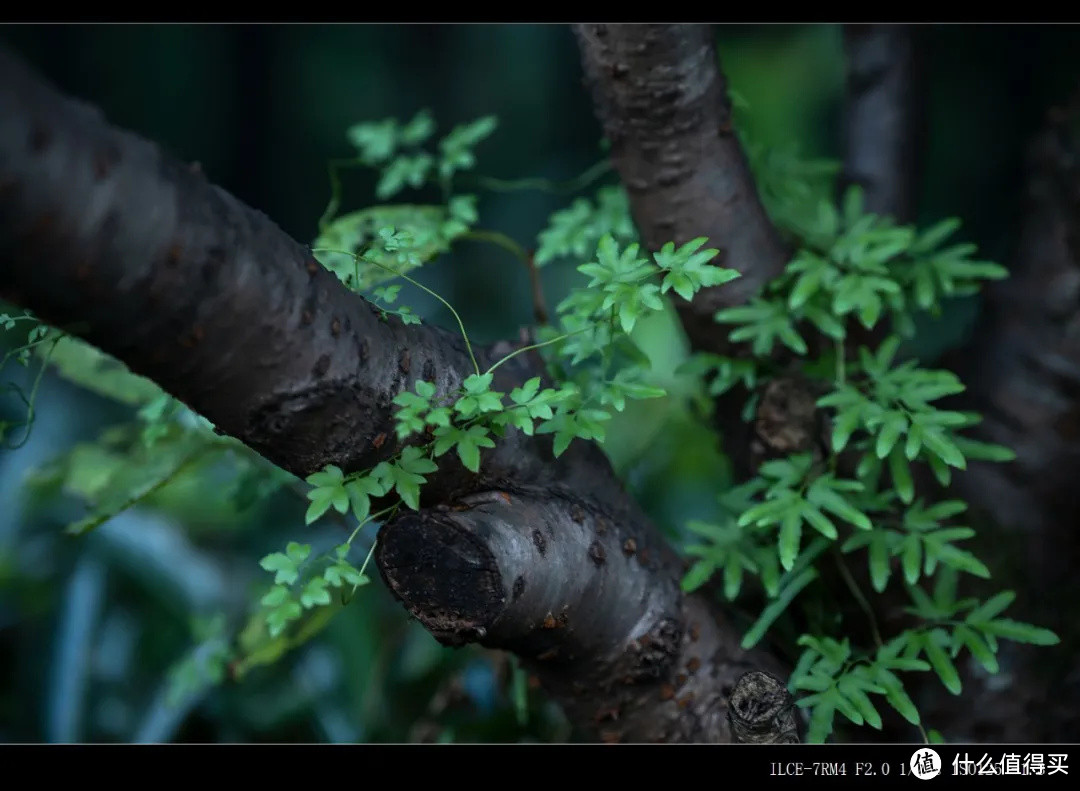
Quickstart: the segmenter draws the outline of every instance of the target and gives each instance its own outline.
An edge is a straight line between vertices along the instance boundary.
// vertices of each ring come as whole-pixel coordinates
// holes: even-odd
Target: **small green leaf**
[[[299,602],[290,599],[280,606],[270,611],[267,616],[266,620],[269,632],[271,637],[276,637],[283,633],[287,626],[290,622],[299,618],[302,613],[302,608]]]
[[[1006,609],[1016,599],[1016,594],[1012,591],[1002,591],[977,607],[968,614],[965,620],[969,623],[976,624],[981,624],[989,621]]]
[[[964,437],[955,437],[954,441],[958,449],[965,457],[979,461],[987,461],[1003,463],[1012,461],[1016,459],[1016,453],[1005,446],[977,441]]]
[[[960,694],[962,688],[959,676],[948,654],[934,639],[934,634],[942,632],[939,628],[928,634],[921,637],[921,645],[931,665],[948,691],[954,695]]]
[[[840,693],[845,696],[856,709],[867,724],[876,729],[881,730],[882,722],[879,714],[866,694],[856,681],[849,676],[844,676],[839,682],[837,686]]]
[[[872,529],[872,524],[866,515],[852,506],[843,496],[828,487],[827,478],[818,478],[810,487],[807,494],[807,498],[811,503],[831,512],[854,525],[859,529],[868,530]]]
[[[312,501],[305,513],[305,524],[310,525],[321,517],[330,507],[332,500],[328,496],[318,498],[312,497]],[[323,492],[327,490],[314,490],[317,492]]]
[[[881,593],[886,589],[891,571],[889,561],[889,552],[887,544],[887,533],[882,530],[874,530],[871,534],[871,538],[868,551],[872,586],[876,592]]]
[[[494,374],[490,372],[485,374],[473,374],[469,376],[464,380],[463,385],[466,393],[475,395],[489,390]]]
[[[812,567],[804,570],[781,589],[776,599],[769,603],[764,609],[761,615],[748,631],[744,637],[741,644],[744,650],[748,650],[758,643],[772,624],[783,612],[799,592],[819,576],[817,570]]]
[[[324,469],[312,474],[306,478],[306,482],[318,488],[333,488],[342,483],[344,478],[344,475],[341,469],[335,465],[327,465]]]
[[[790,323],[785,323],[779,326],[778,334],[781,341],[789,348],[797,354],[801,355],[805,355],[808,350],[806,343]]]
[[[906,582],[910,585],[915,585],[920,575],[920,568],[922,564],[922,542],[919,535],[909,535],[903,540],[901,560]]]
[[[889,454],[889,468],[896,491],[902,502],[910,505],[914,497],[914,485],[909,464],[900,446],[895,446]]]
[[[741,587],[743,572],[743,562],[738,552],[732,551],[729,554],[724,566],[724,595],[729,601],[734,600],[737,596]]]
[[[820,510],[809,504],[804,504],[802,514],[808,523],[828,539],[836,539],[838,535],[835,525]]]
[[[937,429],[923,427],[922,434],[922,443],[948,465],[961,469],[966,469],[966,463],[959,449]]]
[[[532,400],[539,390],[540,384],[540,377],[533,377],[523,385],[511,391],[510,396],[511,400],[516,404],[522,405]]]
[[[951,468],[937,455],[929,454],[925,459],[935,477],[943,487],[949,487],[951,480]]]
[[[861,416],[860,410],[853,408],[848,408],[838,413],[834,421],[834,426],[831,438],[832,449],[836,453],[840,453],[846,446],[853,432],[859,427]]]
[[[295,582],[299,575],[294,561],[281,552],[269,554],[260,560],[260,566],[267,571],[275,572],[275,585],[290,585]]]
[[[261,598],[260,603],[266,606],[275,607],[283,603],[289,597],[289,589],[281,585],[275,585]]]
[[[886,701],[911,724],[918,726],[921,720],[917,709],[904,689],[901,680],[888,670],[883,668],[877,668],[877,680],[886,690]]]
[[[311,550],[311,546],[307,544],[303,544],[293,541],[289,541],[286,547],[286,554],[290,560],[297,564],[302,563],[310,554]]]
[[[822,276],[822,271],[818,270],[811,270],[800,277],[791,291],[788,302],[788,307],[792,310],[796,310],[801,307],[818,291]]]
[[[715,567],[712,562],[704,560],[698,560],[690,569],[683,578],[681,584],[682,590],[687,593],[693,592],[706,583],[715,571]]]
[[[939,561],[949,567],[986,579],[990,577],[989,569],[971,553],[956,547],[951,544],[944,543],[937,548],[935,554]],[[926,540],[930,540],[930,535]]]
[[[813,744],[822,744],[832,732],[835,708],[834,704],[823,700],[815,705],[812,712],[807,732],[807,742]]]
[[[921,426],[917,423],[912,423],[909,428],[905,444],[905,455],[908,461],[913,461],[918,454],[922,444],[922,431]]]
[[[954,233],[961,225],[960,220],[956,218],[948,218],[937,223],[922,233],[912,245],[910,249],[912,253],[917,254],[927,253],[939,246],[946,238]]]
[[[792,567],[799,552],[802,529],[802,519],[797,505],[793,505],[783,517],[779,535],[779,556],[781,564],[785,571],[789,571]]]
[[[1040,645],[1057,645],[1061,639],[1051,630],[1008,619],[998,619],[993,621],[980,624],[983,631],[989,634],[1016,642]]]
[[[958,625],[955,630],[954,634],[970,651],[972,655],[982,666],[987,672],[993,674],[998,672],[999,666],[995,654],[978,634],[970,628],[964,625]]]
[[[330,604],[331,598],[327,588],[327,581],[321,577],[314,577],[305,585],[300,597],[300,602],[304,608],[309,609],[317,605],[325,605]]]
[[[889,455],[898,438],[908,427],[908,420],[902,413],[893,411],[886,414],[879,430],[875,447],[875,453],[880,460]]]

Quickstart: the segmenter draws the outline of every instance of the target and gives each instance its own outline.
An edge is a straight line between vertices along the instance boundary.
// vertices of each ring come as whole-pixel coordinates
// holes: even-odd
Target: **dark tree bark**
[[[1021,590],[1022,615],[1057,632],[1063,642],[1053,649],[1010,645],[1001,663],[1013,682],[1002,688],[977,679],[983,705],[956,718],[958,738],[981,738],[991,740],[1075,741],[1080,735],[1075,706],[1080,705],[1080,677],[1075,659],[1080,655],[1080,632],[1070,603],[1080,596],[1080,580],[1075,572],[1080,560],[1080,487],[1076,484],[1080,463],[1080,91],[1067,105],[1050,110],[1044,130],[1034,139],[1028,154],[1028,178],[1022,198],[1022,227],[1009,278],[989,290],[983,319],[971,344],[952,360],[969,385],[968,405],[986,415],[979,431],[983,438],[1015,449],[1018,459],[1007,465],[974,462],[956,483],[962,493],[994,526],[991,550],[997,547],[996,584]]]
[[[369,304],[349,292],[302,247],[265,218],[137,135],[110,127],[97,110],[57,93],[12,56],[0,50],[0,295],[79,335],[151,379],[231,435],[290,472],[304,476],[332,462],[347,471],[364,469],[396,452],[391,399],[419,377],[436,382],[440,395],[454,391],[473,369],[460,337],[438,329],[382,320]],[[739,649],[739,634],[703,596],[682,596],[678,585],[683,567],[651,522],[626,494],[599,448],[577,439],[558,461],[552,460],[550,440],[511,432],[483,457],[479,475],[470,474],[448,456],[423,490],[422,508],[382,527],[378,565],[392,592],[444,643],[478,642],[520,654],[582,730],[612,741],[730,741],[725,705],[736,681],[747,669],[776,667],[771,658]],[[521,355],[497,370],[495,388],[506,390],[540,370],[535,359]],[[498,343],[477,355],[485,366],[514,347]]]
[[[844,26],[844,39],[847,62],[845,121],[845,148],[841,186],[856,184],[863,186],[866,211],[881,215],[892,215],[900,224],[914,221],[919,182],[921,143],[923,123],[922,60],[919,50],[919,30],[909,25],[853,25]]]
[[[1080,677],[1069,659],[1080,645],[1080,632],[1060,605],[1062,589],[1080,595],[1075,576],[1080,499],[1075,481],[1080,416],[1080,352],[1076,293],[1080,292],[1076,219],[1080,214],[1077,126],[1058,114],[1054,129],[1037,147],[1018,274],[994,292],[1001,307],[960,370],[981,398],[971,406],[987,411],[986,437],[1019,450],[1020,461],[1006,467],[976,464],[962,482],[966,496],[1005,524],[1023,525],[1028,540],[999,542],[1000,560],[1005,561],[1010,546],[1027,555],[1011,579],[1045,605],[1023,614],[1066,637],[1053,673],[1040,672],[1032,658],[1044,649],[1003,644],[1000,662],[1017,680],[1004,687],[966,669],[965,682],[978,705],[962,713],[939,704],[937,693],[922,700],[928,719],[957,739],[998,741],[1075,739],[1075,704],[1080,698]],[[729,108],[709,28],[689,25],[580,25],[575,27],[587,80],[645,245],[651,249],[703,235],[726,253],[720,263],[741,270],[740,291],[727,287],[702,294],[679,312],[691,343],[697,350],[733,353],[712,317],[717,309],[744,299],[781,270],[788,254],[769,224],[731,127]],[[901,26],[852,26],[844,32],[849,63],[844,179],[864,186],[866,209],[906,222],[915,218],[922,125],[922,69],[914,29]],[[738,474],[751,468],[749,447],[762,433],[738,420],[739,397],[727,396],[718,403],[718,423]],[[773,411],[788,416],[797,400],[782,398]]]
[[[784,269],[789,253],[766,214],[731,122],[730,103],[719,66],[712,29],[706,25],[675,25],[591,24],[575,26],[585,73],[604,132],[610,142],[612,160],[628,192],[633,216],[644,245],[652,251],[673,240],[678,245],[703,235],[721,252],[714,263],[738,270],[743,277],[724,286],[702,290],[690,304],[680,300],[676,305],[692,345],[702,350],[719,350],[727,345],[713,318],[718,309],[741,303]]]
[[[740,678],[732,694],[728,712],[733,738],[736,743],[753,744],[778,744],[799,742],[797,723],[794,713],[795,703],[783,680],[759,671],[753,671]]]
[[[587,24],[575,26],[586,79],[593,96],[596,111],[611,146],[612,161],[626,187],[634,220],[646,248],[656,251],[667,242],[681,244],[704,235],[720,252],[714,263],[740,271],[741,277],[727,285],[701,290],[691,302],[676,299],[676,309],[694,350],[739,356],[746,350],[734,348],[713,318],[719,309],[742,303],[783,270],[790,254],[764,210],[743,151],[732,128],[730,104],[710,25]],[[752,450],[768,443],[741,416],[745,395],[734,389],[716,401],[715,420],[738,476],[746,476],[761,453]]]

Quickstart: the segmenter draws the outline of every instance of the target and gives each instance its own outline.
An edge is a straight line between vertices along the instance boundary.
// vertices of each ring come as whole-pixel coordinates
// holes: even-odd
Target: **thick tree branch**
[[[606,741],[727,741],[726,701],[737,678],[762,662],[740,650],[736,631],[712,627],[717,616],[699,596],[682,597],[678,586],[682,565],[656,533],[643,524],[618,523],[587,505],[494,492],[466,498],[454,506],[400,519],[382,532],[377,555],[385,580],[418,620],[443,641],[453,644],[475,639],[487,646],[513,650],[544,680],[545,686],[563,705],[572,722],[598,733]]]
[[[747,161],[732,127],[730,105],[710,25],[575,25],[587,83],[591,88],[598,117],[611,144],[612,159],[628,192],[633,216],[645,246],[654,250],[673,240],[677,245],[703,235],[721,252],[715,263],[741,271],[743,277],[721,287],[704,289],[690,302],[675,300],[681,321],[694,350],[738,356],[747,352],[729,343],[725,329],[714,321],[717,310],[746,301],[783,270],[790,255],[762,206]],[[761,447],[782,454],[793,449],[771,449],[769,440],[741,417],[746,395],[733,389],[716,401],[715,420],[738,477],[746,476],[762,457]]]
[[[58,94],[7,53],[0,51],[0,295],[78,334],[118,358],[278,465],[301,476],[334,462],[347,471],[363,469],[395,452],[391,399],[418,378],[435,381],[440,394],[451,394],[473,370],[460,337],[438,329],[382,320],[368,303],[349,292],[272,222],[134,134],[111,128],[97,110]],[[623,490],[600,449],[578,439],[556,463],[549,440],[512,431],[483,457],[479,475],[469,474],[448,454],[423,491],[422,510],[383,527],[379,566],[393,593],[446,643],[477,641],[523,654],[581,728],[613,740],[728,741],[725,700],[742,671],[771,662],[738,649],[738,633],[699,596],[682,597],[678,585],[682,567],[658,532]],[[497,370],[495,387],[506,390],[537,371],[535,358],[521,354]],[[503,344],[479,352],[482,367],[512,348]]]
[[[917,45],[918,31],[907,25],[851,25],[844,26],[844,39],[847,58],[847,92],[845,112],[846,141],[842,185],[859,184],[865,189],[865,208],[872,213],[894,216],[902,224],[914,220],[919,176],[919,157],[922,125],[921,62]]]
[[[743,277],[730,284],[701,291],[691,303],[678,302],[677,308],[691,342],[696,349],[716,351],[727,343],[712,318],[718,309],[742,302],[783,269],[789,255],[763,208],[745,158],[731,125],[730,104],[720,69],[711,27],[703,25],[576,24],[575,29],[587,82],[591,88],[598,117],[611,144],[612,160],[629,194],[633,216],[645,246],[654,251],[670,240],[680,244],[703,235],[722,252],[715,263],[741,271]]]
[[[1070,531],[1080,516],[1080,498],[1075,473],[1080,463],[1080,316],[1080,136],[1080,94],[1070,108],[1051,111],[1049,127],[1036,138],[1029,153],[1030,174],[1024,196],[1024,223],[1009,279],[988,290],[987,317],[965,359],[966,378],[986,417],[979,430],[986,438],[1013,448],[1019,456],[1012,464],[975,464],[962,479],[1002,524],[1023,524],[1034,533]],[[1030,550],[1049,553],[1044,559],[1061,572],[1066,571],[1056,543],[1047,539]]]
[[[108,126],[96,110],[52,92],[9,56],[1,56],[3,116],[0,120],[0,294],[77,333],[156,382],[227,432],[289,471],[305,476],[331,462],[351,471],[367,467],[400,449],[393,433],[392,398],[419,378],[435,381],[440,394],[452,393],[473,370],[461,336],[428,326],[405,326],[394,316],[385,322],[370,304],[345,289],[307,251],[267,219],[139,137]],[[485,458],[490,474],[545,487],[575,478],[599,500],[612,499],[620,489],[611,474],[591,475],[602,455],[590,445],[577,442],[562,464],[553,465],[545,441],[516,434]],[[459,489],[476,488],[458,468],[441,477],[431,495],[441,499]],[[529,369],[525,356],[498,370],[497,383]],[[509,349],[505,346],[479,352],[482,365]]]

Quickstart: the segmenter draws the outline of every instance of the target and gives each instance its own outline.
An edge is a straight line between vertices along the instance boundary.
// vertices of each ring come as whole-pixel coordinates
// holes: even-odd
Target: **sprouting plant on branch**
[[[700,355],[685,369],[708,376],[707,390],[715,396],[740,387],[747,399],[746,420],[754,420],[758,395],[772,382],[785,380],[817,404],[810,440],[800,451],[760,463],[753,478],[721,496],[722,519],[688,525],[697,540],[686,549],[696,560],[684,580],[684,590],[694,590],[719,573],[725,598],[736,600],[750,579],[760,586],[765,604],[744,637],[744,648],[756,646],[783,617],[804,631],[787,651],[798,656],[789,687],[803,694],[797,704],[809,712],[808,741],[821,742],[833,732],[835,712],[857,725],[882,728],[876,695],[927,736],[918,710],[904,689],[901,673],[934,672],[952,695],[962,693],[956,663],[965,651],[989,673],[997,672],[998,638],[1049,646],[1059,641],[1051,631],[1000,616],[1016,596],[1008,590],[988,598],[956,598],[964,575],[989,580],[991,570],[962,544],[977,532],[957,521],[968,505],[947,495],[953,469],[965,469],[968,460],[1011,461],[1015,455],[1005,447],[976,440],[964,434],[981,416],[942,407],[939,402],[965,389],[954,373],[921,367],[916,359],[902,354],[904,340],[914,336],[918,312],[938,313],[948,298],[976,293],[982,280],[1006,277],[1003,267],[972,258],[974,245],[947,243],[960,224],[952,218],[921,232],[863,212],[859,188],[851,188],[839,210],[828,200],[818,200],[815,223],[798,228],[803,243],[782,274],[744,305],[723,310],[715,315],[740,353],[734,356]],[[855,602],[873,643],[861,646],[852,641],[850,618],[815,624],[805,618],[829,596]],[[902,628],[884,634],[878,619],[897,591],[907,599]]]
[[[29,337],[9,355],[26,365],[36,352],[64,376],[137,410],[134,419],[75,449],[41,473],[87,501],[90,513],[68,529],[83,534],[135,504],[148,503],[183,475],[213,460],[234,465],[236,503],[242,507],[283,488],[298,488],[307,503],[305,525],[332,518],[346,523],[349,537],[322,552],[297,539],[260,559],[266,582],[253,600],[248,619],[230,638],[219,620],[173,675],[178,689],[239,677],[309,640],[366,584],[376,539],[356,542],[366,529],[421,507],[428,478],[447,462],[480,474],[488,451],[509,432],[551,436],[551,458],[559,458],[575,440],[605,442],[607,425],[631,400],[741,393],[743,420],[756,421],[764,392],[780,384],[803,395],[814,411],[798,449],[758,460],[748,478],[719,493],[718,515],[688,522],[686,593],[716,581],[724,599],[755,608],[742,640],[746,649],[770,638],[795,661],[789,684],[807,713],[809,742],[830,737],[837,712],[856,726],[882,727],[881,701],[922,730],[925,723],[903,684],[908,674],[933,672],[953,695],[962,693],[956,663],[965,653],[993,674],[999,639],[1052,645],[1055,634],[1004,616],[1014,593],[960,597],[965,577],[991,578],[990,569],[962,544],[977,533],[958,521],[968,506],[947,494],[952,472],[971,460],[1008,461],[1012,451],[967,436],[979,415],[949,409],[946,399],[964,390],[954,374],[925,368],[906,351],[919,313],[937,314],[949,298],[977,292],[983,281],[1006,276],[1002,267],[975,259],[972,245],[947,243],[959,226],[951,219],[921,231],[863,211],[859,189],[849,190],[838,208],[830,198],[833,165],[775,156],[749,145],[766,206],[798,247],[784,271],[745,303],[716,313],[716,330],[728,339],[729,354],[697,354],[679,370],[687,386],[674,395],[660,382],[634,336],[643,321],[739,276],[721,265],[705,237],[646,251],[638,242],[625,191],[610,184],[556,212],[539,232],[534,254],[504,234],[480,228],[477,195],[456,189],[467,175],[481,188],[556,187],[533,178],[517,184],[474,176],[476,149],[498,126],[491,116],[459,126],[435,142],[436,123],[423,111],[404,124],[392,119],[355,125],[346,134],[357,156],[330,163],[331,196],[312,246],[312,254],[348,288],[367,297],[385,323],[418,324],[423,319],[401,300],[408,288],[426,291],[450,309],[473,369],[455,386],[416,377],[392,399],[394,425],[393,452],[369,468],[347,471],[330,464],[299,482],[261,459],[145,380],[132,375],[95,350],[23,315],[0,315],[0,329],[31,326]],[[464,239],[494,243],[533,267],[572,265],[581,276],[532,341],[483,366],[458,312],[419,280],[422,267]],[[342,214],[339,171],[346,166],[378,170],[377,204]],[[505,391],[496,388],[496,370],[518,354],[541,355],[547,371]],[[384,203],[409,190],[435,189],[443,200],[430,204]],[[882,610],[903,595],[903,617],[883,625]],[[595,167],[569,185],[580,192],[605,172]],[[855,603],[823,619],[826,603],[840,598]],[[25,400],[29,429],[39,375]]]

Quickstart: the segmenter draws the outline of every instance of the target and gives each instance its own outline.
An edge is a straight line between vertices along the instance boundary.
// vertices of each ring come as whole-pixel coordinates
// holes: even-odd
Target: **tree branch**
[[[743,302],[784,268],[789,255],[762,206],[747,162],[732,128],[730,107],[710,25],[591,24],[574,26],[588,85],[592,92],[597,113],[611,146],[612,160],[628,192],[633,216],[646,248],[657,251],[665,242],[683,243],[702,235],[722,251],[714,263],[739,270],[743,277],[724,286],[702,290],[691,303],[677,301],[680,318],[695,349],[719,352],[727,342],[712,318],[718,309]]]
[[[1020,616],[1051,628],[1063,639],[1056,649],[1013,646],[1002,660],[1015,680],[1005,687],[976,679],[981,704],[977,710],[952,714],[951,732],[959,739],[983,738],[1002,742],[1017,738],[1050,741],[1076,739],[1079,733],[1075,713],[1080,696],[1080,679],[1075,672],[1080,630],[1068,604],[1080,596],[1080,580],[1075,572],[1080,559],[1080,494],[1075,477],[1080,465],[1080,90],[1068,104],[1050,109],[1045,126],[1029,147],[1020,236],[1008,279],[988,289],[986,309],[971,344],[953,355],[954,366],[970,387],[963,407],[980,410],[985,419],[977,430],[980,438],[1005,445],[1017,452],[1017,460],[1007,464],[972,462],[954,485],[994,529],[986,531],[988,548],[1002,558],[994,566],[996,585],[1023,590]]]
[[[841,185],[860,184],[865,190],[865,208],[872,213],[894,216],[902,224],[914,220],[919,179],[919,160],[922,125],[921,59],[917,48],[917,31],[910,25],[844,25],[844,40],[847,59],[847,92],[845,114],[846,143]]]
[[[473,368],[460,337],[439,329],[380,319],[378,311],[343,286],[274,224],[137,135],[110,127],[97,110],[59,94],[6,52],[0,51],[0,294],[75,332],[155,382],[274,463],[300,476],[333,462],[347,471],[364,469],[400,449],[393,431],[392,398],[419,377],[436,382],[439,395],[452,394]],[[613,740],[729,741],[725,700],[744,669],[773,666],[769,658],[738,649],[739,635],[701,596],[684,597],[678,587],[682,567],[655,527],[626,494],[599,447],[577,439],[557,462],[551,456],[551,439],[512,431],[483,456],[479,475],[470,474],[448,454],[422,491],[422,509],[384,526],[377,560],[390,589],[445,643],[477,641],[522,653],[582,730]],[[505,391],[541,369],[536,355],[521,354],[497,368],[495,387]],[[477,355],[486,367],[515,347],[498,343]]]
[[[451,645],[474,639],[489,647],[508,649],[520,656],[562,704],[570,720],[610,741],[727,741],[726,701],[738,676],[763,661],[740,650],[736,631],[711,627],[718,617],[699,596],[683,597],[678,586],[683,567],[660,536],[646,524],[612,521],[610,516],[586,504],[493,492],[466,498],[454,506],[405,517],[384,529],[376,555],[388,585],[416,618],[438,638]]]
[[[646,247],[654,251],[672,240],[678,245],[703,235],[721,252],[714,263],[739,270],[743,277],[721,287],[704,289],[690,302],[674,301],[683,326],[694,350],[738,356],[747,352],[728,341],[726,331],[713,320],[717,310],[745,302],[784,269],[790,254],[762,206],[748,163],[732,127],[730,103],[720,68],[711,25],[575,25],[587,83],[591,88],[598,117],[611,144],[612,159],[627,190],[634,219]],[[741,416],[746,396],[735,388],[716,400],[715,421],[738,478],[748,476],[757,460],[761,437]]]
[[[1033,533],[1058,532],[1057,540],[1045,539],[1031,550],[1049,552],[1046,558],[1062,572],[1067,571],[1057,545],[1080,516],[1080,503],[1074,473],[1080,463],[1080,307],[1080,125],[1080,93],[1070,107],[1053,109],[1046,129],[1034,140],[1028,156],[1029,176],[1024,196],[1024,222],[1009,279],[989,289],[987,317],[963,361],[966,378],[986,417],[979,431],[988,440],[1001,443],[1017,451],[1017,461],[1006,465],[977,463],[961,478],[981,503],[1004,524],[1023,524]]]

